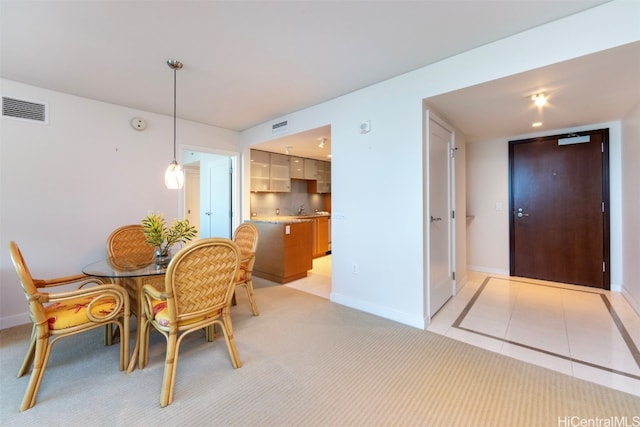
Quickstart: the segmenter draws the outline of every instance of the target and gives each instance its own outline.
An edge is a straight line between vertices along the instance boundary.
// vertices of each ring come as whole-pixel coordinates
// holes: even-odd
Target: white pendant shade
[[[168,189],[181,189],[184,184],[184,171],[181,165],[179,165],[175,160],[167,167],[165,174],[165,184]]]

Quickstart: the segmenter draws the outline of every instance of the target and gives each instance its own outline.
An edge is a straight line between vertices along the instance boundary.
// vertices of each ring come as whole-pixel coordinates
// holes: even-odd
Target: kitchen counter
[[[324,217],[330,217],[330,213],[324,213],[320,214],[300,215],[284,215],[262,216],[257,216],[251,217],[250,222],[274,223],[294,223],[307,222],[311,221],[315,218]]]

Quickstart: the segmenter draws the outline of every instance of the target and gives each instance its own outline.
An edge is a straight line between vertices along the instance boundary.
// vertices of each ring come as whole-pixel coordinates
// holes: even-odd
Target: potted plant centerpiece
[[[197,232],[196,228],[190,225],[188,219],[178,220],[176,219],[171,226],[167,226],[166,222],[163,216],[157,213],[150,213],[146,218],[142,220],[142,224],[147,243],[155,248],[156,262],[157,265],[167,265],[170,259],[170,250],[173,245],[177,243],[186,243],[196,236]]]

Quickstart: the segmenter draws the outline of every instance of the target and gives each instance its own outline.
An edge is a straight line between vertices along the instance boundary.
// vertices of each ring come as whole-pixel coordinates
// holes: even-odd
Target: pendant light
[[[176,72],[183,67],[182,63],[176,60],[168,60],[167,63],[170,68],[174,70],[174,110],[173,117],[174,121],[173,130],[174,128],[173,137],[173,160],[167,168],[165,174],[165,184],[168,189],[182,189],[184,182],[184,171],[181,165],[179,165],[176,159]]]

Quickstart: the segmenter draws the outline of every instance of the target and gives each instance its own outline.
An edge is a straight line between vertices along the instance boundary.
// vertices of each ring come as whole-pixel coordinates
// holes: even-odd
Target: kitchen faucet
[[[302,215],[304,212],[304,205],[300,205],[298,208],[297,214],[300,215]]]

